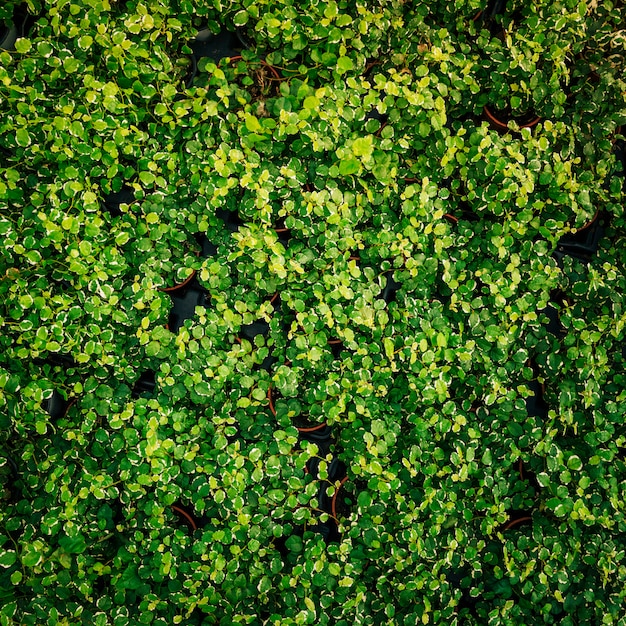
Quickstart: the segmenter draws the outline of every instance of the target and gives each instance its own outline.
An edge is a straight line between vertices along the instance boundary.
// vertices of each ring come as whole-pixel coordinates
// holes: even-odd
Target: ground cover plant
[[[83,624],[293,625],[536,624],[626,624],[626,415],[625,8],[623,2],[457,0],[453,2],[230,0],[30,0],[4,3],[0,10],[0,568],[0,625]]]

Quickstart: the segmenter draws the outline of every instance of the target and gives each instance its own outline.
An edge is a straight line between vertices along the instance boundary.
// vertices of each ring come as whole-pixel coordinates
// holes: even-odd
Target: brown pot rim
[[[197,525],[193,517],[186,511],[180,507],[176,505],[172,505],[171,507],[174,511],[186,519],[184,520],[189,524],[193,531],[197,530]]]
[[[495,115],[490,109],[488,105],[484,105],[483,112],[490,124],[492,124],[497,130],[501,130],[509,133],[512,129],[509,128],[507,124],[498,119]],[[533,120],[525,124],[520,126],[520,129],[525,128],[532,128],[538,124],[541,120],[542,117],[536,116]]]
[[[174,292],[187,286],[196,275],[196,270],[192,270],[192,272],[189,277],[182,282],[176,285],[169,287],[159,288],[160,291],[168,293]]]
[[[321,423],[312,427],[298,427],[294,425],[298,432],[303,433],[309,433],[321,430],[327,426],[326,422]],[[268,389],[267,395],[270,411],[275,418],[277,415],[275,407],[273,402],[272,385]]]
[[[597,220],[599,216],[600,212],[599,208],[592,218],[588,221],[582,226],[574,231],[576,235],[577,234],[580,233],[586,230],[592,226]]]
[[[281,79],[280,75],[276,69],[265,61],[266,60],[260,60],[260,63],[266,67],[270,69],[276,79],[279,80]],[[230,58],[231,65],[234,62],[238,61],[243,60],[243,56],[239,55],[237,55]]]
[[[502,530],[503,531],[509,530],[523,523],[528,522],[532,522],[532,517],[527,515],[510,520],[503,525]]]
[[[339,487],[336,489],[331,501],[331,512],[333,517],[337,520],[336,501],[338,495],[342,489],[344,484],[348,481],[348,476],[346,476],[342,479],[341,479]]]

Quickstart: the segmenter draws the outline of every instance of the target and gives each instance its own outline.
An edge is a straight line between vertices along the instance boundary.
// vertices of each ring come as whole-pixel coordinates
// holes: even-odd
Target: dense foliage
[[[584,0],[437,1],[141,0],[30,0],[0,8],[0,391],[0,625],[85,624],[331,624],[336,626],[434,624],[626,624],[626,389],[625,150],[625,4]]]

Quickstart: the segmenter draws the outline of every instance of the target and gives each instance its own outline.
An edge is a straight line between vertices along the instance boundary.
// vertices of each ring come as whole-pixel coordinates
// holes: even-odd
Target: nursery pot
[[[190,529],[192,532],[198,529],[197,523],[191,514],[186,511],[185,509],[178,505],[172,505],[171,508],[181,519]]]
[[[193,276],[175,289],[170,289],[168,294],[172,300],[173,305],[168,320],[168,326],[172,333],[176,334],[187,319],[192,319],[195,315],[195,310],[197,306],[205,306],[208,299],[209,295],[201,286],[197,281],[193,281]]]
[[[53,420],[65,417],[71,406],[77,401],[74,397],[70,400],[65,400],[61,394],[54,389],[52,396],[45,401],[44,408]]]
[[[2,502],[7,503],[15,500],[14,484],[18,479],[18,468],[16,463],[10,455],[5,452],[3,455],[7,463],[0,467],[0,476],[2,479],[0,482],[0,503]]]
[[[304,434],[318,433],[321,434],[328,426],[325,422],[311,427],[296,427],[299,433]],[[274,403],[274,399],[272,390],[272,386],[270,386],[267,394],[269,405],[270,411],[275,418],[277,414]]]
[[[385,286],[378,297],[384,300],[388,304],[392,302],[396,299],[396,293],[402,288],[402,283],[398,282],[393,278],[393,274],[394,270],[389,270],[385,272],[386,276],[386,282]]]
[[[604,233],[604,229],[599,211],[597,211],[592,219],[587,222],[579,229],[574,232],[562,236],[558,243],[554,256],[560,264],[564,255],[571,256],[580,260],[588,262],[598,249],[600,240]]]
[[[340,493],[342,492],[344,484],[348,481],[348,476],[345,476],[341,481],[340,485],[333,495],[331,502],[331,513],[334,519],[338,521],[338,513],[337,508],[338,502],[337,500]]]
[[[170,293],[179,291],[188,286],[196,275],[196,270],[192,270],[192,272],[189,277],[180,283],[170,287],[160,288],[160,291]]]
[[[502,532],[509,530],[519,527],[523,525],[532,523],[532,517],[529,515],[521,515],[514,518],[505,523],[501,528]]]
[[[270,71],[273,76],[272,80],[280,81],[281,77],[277,69],[270,65],[266,61],[262,60],[260,62],[261,65]],[[243,60],[243,56],[235,56],[230,58],[231,65]]]
[[[122,211],[120,209],[120,205],[124,203],[129,205],[136,201],[134,191],[129,185],[124,185],[119,192],[112,192],[103,197],[102,203],[105,209],[114,217],[118,217],[122,215]]]
[[[14,25],[6,23],[2,23],[0,26],[0,49],[8,51],[16,50],[14,46],[16,41],[18,37],[18,28]]]
[[[148,394],[150,395],[154,393],[156,386],[156,377],[155,372],[151,370],[143,372],[133,386],[131,393],[131,397],[136,399],[142,396],[142,394]]]
[[[508,126],[509,119],[516,121],[520,128],[532,128],[540,122],[541,118],[533,113],[528,113],[522,116],[505,119],[505,115],[491,108],[486,104],[483,109],[483,115],[493,129],[501,133],[507,133],[512,131]]]
[[[240,53],[243,48],[250,48],[250,45],[240,33],[239,31],[231,32],[233,31],[223,30],[216,35],[210,29],[206,28],[199,31],[194,40],[189,43],[192,53],[191,58],[192,66],[189,77],[186,81],[186,87],[190,88],[197,73],[198,61],[203,58],[210,58],[216,63],[225,58],[232,58]]]

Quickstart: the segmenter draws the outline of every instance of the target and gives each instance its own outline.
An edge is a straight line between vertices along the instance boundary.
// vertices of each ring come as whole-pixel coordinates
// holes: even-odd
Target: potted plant
[[[250,44],[239,30],[233,32],[225,29],[216,34],[209,28],[204,28],[199,30],[195,38],[188,44],[191,51],[191,56],[192,66],[188,77],[186,81],[186,88],[191,87],[198,70],[198,63],[201,59],[206,58],[210,59],[216,64],[224,58],[233,58],[240,55],[242,49],[250,47]]]

